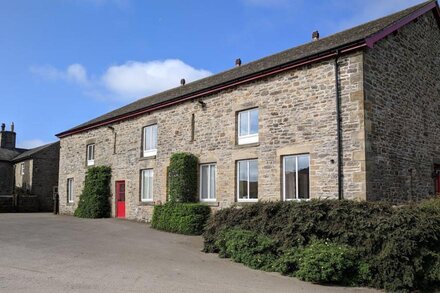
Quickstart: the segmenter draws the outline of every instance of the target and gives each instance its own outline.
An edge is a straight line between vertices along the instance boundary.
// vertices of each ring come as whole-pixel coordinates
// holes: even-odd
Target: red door
[[[116,217],[119,218],[125,218],[125,181],[117,181],[116,184]]]

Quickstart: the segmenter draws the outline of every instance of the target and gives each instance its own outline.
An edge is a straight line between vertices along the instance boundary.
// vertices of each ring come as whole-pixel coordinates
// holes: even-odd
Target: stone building
[[[439,191],[440,148],[440,14],[437,2],[430,1],[385,17],[321,39],[316,31],[311,42],[244,65],[238,60],[235,68],[204,79],[144,98],[59,134],[61,144],[59,184],[61,214],[72,214],[77,205],[88,166],[107,165],[112,167],[112,212],[114,216],[149,221],[154,205],[167,200],[167,167],[174,152],[191,152],[200,160],[199,190],[195,190],[202,201],[216,208],[245,203],[269,200],[297,200],[315,198],[334,198],[360,200],[387,200],[399,202],[427,197]]]
[[[16,148],[16,135],[13,124],[10,131],[7,131],[3,123],[0,134],[0,212],[7,212],[18,211],[22,212],[31,211],[53,211],[53,198],[54,188],[57,189],[58,183],[59,159],[59,142],[49,144],[29,150]]]

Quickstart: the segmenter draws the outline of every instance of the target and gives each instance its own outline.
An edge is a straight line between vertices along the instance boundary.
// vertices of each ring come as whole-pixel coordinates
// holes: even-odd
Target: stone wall
[[[391,35],[376,44],[373,49],[368,50],[365,55],[365,91],[367,154],[367,198],[372,200],[385,199],[395,202],[400,202],[406,200],[416,200],[434,194],[434,180],[432,176],[434,165],[440,161],[440,29],[431,11],[414,22],[400,29],[396,35]]]
[[[12,195],[13,193],[13,179],[14,181],[13,172],[13,166],[12,162],[0,161],[0,195]]]
[[[41,151],[37,154],[34,160],[34,166],[33,173],[34,183],[32,189],[32,193],[38,196],[39,204],[39,210],[48,212],[53,210],[53,188],[58,186],[59,160],[60,151],[60,147],[59,143],[55,143]]]
[[[312,198],[337,198],[337,145],[334,60],[328,60],[233,88],[202,98],[206,104],[204,108],[196,101],[190,101],[112,125],[113,129],[106,126],[70,136],[61,139],[59,186],[60,200],[60,213],[72,214],[76,207],[84,182],[86,170],[86,144],[95,143],[95,165],[108,165],[112,167],[112,193],[117,180],[126,180],[126,217],[132,219],[147,220],[151,218],[152,206],[140,203],[140,170],[148,168],[154,168],[154,201],[166,201],[166,171],[172,153],[184,151],[197,155],[201,163],[217,163],[216,207],[226,207],[236,202],[236,161],[243,159],[258,159],[259,177],[259,200],[280,200],[282,196],[281,184],[282,156],[310,153],[310,186]],[[346,198],[365,199],[365,168],[363,86],[362,68],[363,64],[362,51],[341,58],[340,63],[343,130],[344,185]],[[253,107],[259,107],[259,144],[238,147],[236,140],[237,111],[248,109]],[[155,158],[141,158],[142,127],[153,123],[158,123],[158,150]],[[74,204],[67,204],[67,178],[74,178]],[[194,142],[191,139],[191,119],[193,113],[195,118]],[[111,198],[114,216],[115,196]]]
[[[34,160],[32,159],[28,159],[15,164],[14,170],[15,174],[15,187],[21,189],[22,192],[30,193],[32,192],[33,182],[33,176]],[[22,170],[22,165],[24,166]]]

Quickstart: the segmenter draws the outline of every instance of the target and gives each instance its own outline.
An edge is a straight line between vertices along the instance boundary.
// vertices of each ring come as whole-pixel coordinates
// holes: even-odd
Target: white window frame
[[[87,147],[86,155],[87,159],[87,166],[92,166],[96,163],[94,162],[95,156],[95,145],[94,143],[92,144],[88,144]],[[91,153],[94,156],[90,156]]]
[[[286,201],[309,201],[311,198],[311,187],[310,166],[310,154],[300,154],[298,155],[289,155],[283,156],[283,173],[282,178],[283,182],[282,187],[283,185],[283,200]],[[298,198],[299,194],[299,190],[298,185],[299,181],[298,170],[298,158],[300,157],[307,157],[308,159],[309,173],[309,197],[308,199],[304,199]],[[286,198],[286,159],[288,158],[295,158],[295,168],[297,173],[295,180],[296,187],[295,194],[295,198]]]
[[[257,111],[258,121],[259,119],[259,109],[257,108],[254,108],[250,109],[238,112],[238,122],[237,127],[238,127],[237,131],[238,137],[238,144],[241,145],[254,143],[258,143],[259,141],[259,126],[257,133],[255,133],[244,135],[241,134],[241,114],[246,113],[247,115],[248,129],[248,133],[250,133],[251,125],[251,112],[256,111]]]
[[[236,194],[237,202],[258,202],[258,193],[256,199],[251,199],[249,198],[250,192],[250,162],[253,161],[257,162],[257,171],[258,169],[258,160],[256,159],[251,159],[247,160],[240,160],[236,162],[236,167],[237,171],[236,176],[237,187]],[[241,199],[240,196],[240,162],[246,162],[247,174],[247,199]],[[258,173],[257,180],[257,185],[259,181],[259,171]]]
[[[20,171],[22,176],[26,175],[25,174],[25,164],[23,161],[20,165],[21,170]]]
[[[67,181],[67,202],[70,203],[74,203],[74,178],[68,178]]]
[[[152,169],[143,169],[145,170],[141,170],[141,202],[153,202],[154,198],[154,183],[153,185],[154,177],[154,170]],[[144,190],[147,190],[148,193],[149,188],[147,189],[145,189],[146,187],[144,184],[144,173],[146,172],[151,172],[152,184],[151,189],[151,194],[149,198],[144,197]]]
[[[215,168],[214,171],[214,177],[215,187],[218,187],[217,186],[217,168],[216,163],[208,163],[206,164],[201,164],[200,167],[200,172],[199,197],[201,202],[215,202],[216,200],[216,188],[214,190],[214,197],[212,198],[210,192],[211,194],[211,168]],[[207,166],[208,168],[208,176],[207,180],[208,180],[207,184],[207,188],[208,192],[207,198],[202,198],[202,188],[203,184],[202,179],[202,168]]]
[[[147,157],[156,156],[157,154],[157,139],[158,129],[157,124],[151,124],[153,125],[149,125],[143,128],[142,138],[143,140],[143,157]],[[153,140],[154,134],[154,133],[153,129],[156,128],[156,137],[155,142],[156,140],[156,145],[153,147],[155,148],[147,149],[147,139]],[[151,132],[149,137],[147,137],[146,132],[147,134],[147,129],[151,129]]]

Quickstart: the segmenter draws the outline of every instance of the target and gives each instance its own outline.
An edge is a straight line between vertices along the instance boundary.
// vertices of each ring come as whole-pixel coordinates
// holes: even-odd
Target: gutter
[[[336,56],[334,61],[335,75],[335,87],[336,105],[337,139],[337,160],[338,192],[338,199],[341,200],[343,199],[343,177],[342,170],[343,166],[342,155],[342,144],[341,113],[341,100],[340,96],[339,75],[339,60],[340,54],[339,50],[336,50]]]
[[[263,78],[267,77],[319,61],[327,60],[336,56],[336,52],[332,51],[323,53],[299,60],[293,63],[286,64],[249,76],[237,79],[227,83],[218,85],[204,90],[161,103],[130,113],[125,114],[118,117],[113,118],[93,124],[78,128],[71,131],[66,131],[55,135],[59,138],[63,138],[75,134],[103,126],[129,119],[154,111],[168,107],[177,104],[204,96],[211,95],[227,89]],[[339,54],[351,52],[363,48],[367,46],[364,40],[357,42],[338,50]]]
[[[61,138],[103,126],[129,119],[157,110],[200,97],[213,94],[223,90],[262,78],[316,62],[332,58],[337,56],[333,47],[332,51],[321,52],[314,55],[266,70],[249,76],[240,78],[193,93],[176,98],[172,100],[150,106],[149,107],[96,123],[82,127],[62,132],[55,135],[59,138]],[[408,15],[386,28],[366,38],[345,46],[336,49],[341,54],[364,48],[373,48],[376,43],[399,29],[403,26],[414,20],[431,10],[432,9],[440,29],[440,9],[436,1],[432,1],[418,10]]]

